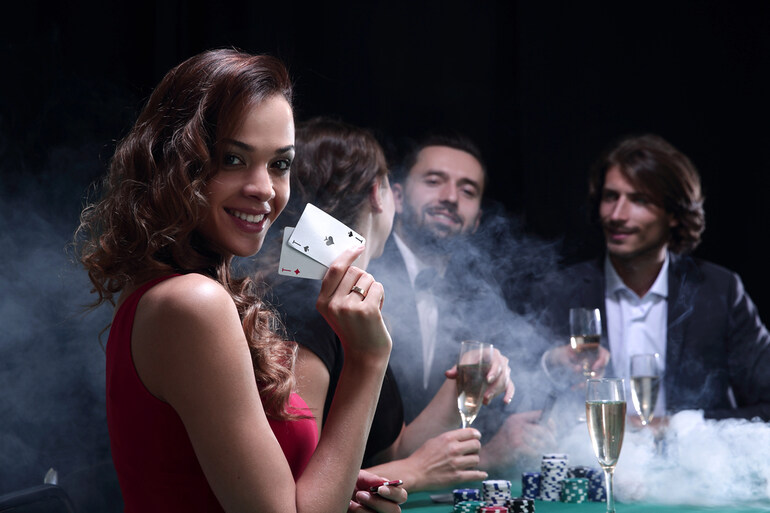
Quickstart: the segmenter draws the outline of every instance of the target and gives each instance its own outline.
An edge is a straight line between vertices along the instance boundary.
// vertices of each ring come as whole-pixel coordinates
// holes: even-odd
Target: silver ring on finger
[[[355,285],[351,288],[350,292],[353,293],[360,295],[362,300],[365,299],[366,295],[366,291],[360,287],[356,285]]]

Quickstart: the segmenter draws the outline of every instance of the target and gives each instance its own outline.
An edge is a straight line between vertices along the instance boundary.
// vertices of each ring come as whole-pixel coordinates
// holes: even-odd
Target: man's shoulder
[[[710,261],[688,255],[675,255],[671,257],[670,272],[677,276],[682,276],[683,279],[699,283],[716,284],[718,285],[733,282],[740,282],[740,278],[737,273],[723,266]]]
[[[379,276],[383,274],[390,275],[397,273],[407,274],[406,265],[403,257],[392,234],[391,233],[385,244],[382,255],[372,260],[367,269],[375,278],[379,280]]]

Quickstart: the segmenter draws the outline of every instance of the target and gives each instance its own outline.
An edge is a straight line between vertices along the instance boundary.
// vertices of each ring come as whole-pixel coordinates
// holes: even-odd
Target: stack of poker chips
[[[482,482],[482,499],[488,506],[505,506],[507,500],[511,498],[511,485],[510,481],[504,480],[486,480]]]
[[[581,466],[571,467],[568,472],[568,477],[575,478],[586,478],[588,481],[588,500],[595,502],[604,502],[606,499],[606,491],[604,485],[604,481],[603,472],[599,469]]]
[[[522,497],[530,499],[535,499],[539,498],[540,484],[541,475],[540,472],[522,472]]]
[[[457,489],[453,490],[454,504],[465,501],[480,501],[480,491],[477,489],[471,489],[467,488],[465,489]]]
[[[567,503],[583,503],[587,501],[588,496],[589,482],[587,478],[573,478],[569,477],[562,481],[562,485],[560,497],[561,501]]]
[[[518,497],[509,499],[506,503],[508,508],[508,513],[535,513],[535,503],[533,498]]]
[[[567,478],[568,462],[568,458],[566,454],[546,454],[542,456],[540,479],[539,499],[543,501],[550,501],[552,502],[559,501],[561,497],[561,481]]]
[[[482,506],[478,508],[478,513],[508,513],[508,507],[499,505],[492,505],[490,506]]]
[[[477,513],[480,507],[485,506],[484,502],[476,500],[469,500],[463,501],[454,504],[453,511],[455,513]]]

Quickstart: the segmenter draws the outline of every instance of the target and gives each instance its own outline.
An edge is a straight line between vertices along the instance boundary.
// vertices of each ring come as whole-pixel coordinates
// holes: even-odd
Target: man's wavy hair
[[[705,227],[704,198],[701,191],[701,185],[699,173],[689,159],[661,137],[651,134],[637,136],[629,136],[621,139],[606,150],[592,168],[589,181],[589,212],[593,222],[599,223],[599,210],[606,174],[610,168],[615,167],[639,190],[648,195],[653,203],[663,208],[667,213],[672,214],[677,223],[670,231],[669,249],[673,252],[679,254],[693,251],[699,244]]]
[[[292,103],[292,86],[286,67],[275,57],[247,54],[233,49],[220,49],[205,52],[190,58],[169,71],[154,91],[127,136],[119,143],[101,187],[101,198],[83,210],[75,239],[75,248],[98,296],[92,307],[108,302],[115,305],[114,297],[129,285],[142,283],[154,277],[176,273],[201,273],[218,281],[229,293],[236,304],[251,351],[257,383],[268,415],[280,419],[293,418],[287,411],[288,398],[294,387],[293,368],[296,346],[284,340],[283,331],[272,308],[263,302],[261,286],[251,279],[231,277],[230,261],[196,231],[208,208],[204,188],[217,172],[222,158],[222,140],[237,130],[250,110],[268,98],[279,96]]]

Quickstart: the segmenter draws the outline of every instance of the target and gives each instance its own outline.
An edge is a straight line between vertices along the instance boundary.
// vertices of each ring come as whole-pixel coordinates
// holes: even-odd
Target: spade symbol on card
[[[329,266],[346,249],[365,244],[365,239],[353,230],[325,212],[308,203],[290,238],[290,245],[324,266]]]

